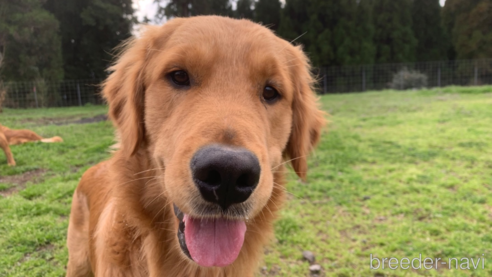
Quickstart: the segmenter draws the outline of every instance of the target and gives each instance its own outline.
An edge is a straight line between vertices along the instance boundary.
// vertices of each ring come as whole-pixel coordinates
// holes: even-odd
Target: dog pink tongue
[[[201,266],[210,267],[214,266],[221,267],[227,266],[235,261],[238,256],[243,244],[246,228],[246,224],[242,221],[222,219],[200,219],[194,218],[184,215],[185,227],[185,238],[187,247],[193,260]]]

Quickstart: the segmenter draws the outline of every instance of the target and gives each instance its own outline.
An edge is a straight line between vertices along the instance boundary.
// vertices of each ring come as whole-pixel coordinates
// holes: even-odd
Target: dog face
[[[306,156],[319,139],[323,117],[316,105],[315,96],[311,89],[312,80],[307,59],[300,49],[277,37],[270,30],[249,21],[217,17],[197,17],[185,19],[174,19],[160,27],[149,27],[141,37],[129,44],[116,64],[105,85],[104,94],[109,103],[111,116],[121,137],[121,150],[130,156],[143,150],[160,170],[163,191],[170,202],[174,204],[176,214],[180,221],[180,243],[185,254],[201,266],[227,266],[235,260],[243,243],[248,220],[258,215],[268,203],[275,185],[274,174],[286,159],[290,159],[297,174],[304,179],[307,170]]]

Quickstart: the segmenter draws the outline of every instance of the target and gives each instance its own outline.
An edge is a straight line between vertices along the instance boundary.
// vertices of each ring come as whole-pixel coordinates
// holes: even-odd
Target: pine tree
[[[260,23],[269,28],[273,30],[277,30],[279,26],[280,20],[281,4],[279,0],[258,0],[255,4],[255,21]]]
[[[334,34],[333,49],[335,49],[335,56],[334,65],[355,65],[372,63],[374,58],[375,48],[373,44],[373,28],[371,18],[371,13],[369,1],[365,0],[361,1],[351,0],[332,1],[338,5],[338,11],[336,21],[333,32]]]
[[[286,0],[285,5],[281,12],[279,27],[277,31],[278,35],[289,41],[296,41],[293,43],[302,45],[305,49],[309,48],[310,44],[309,36],[307,34],[309,31],[309,25],[310,15],[308,9],[308,3],[303,0]]]
[[[60,31],[62,38],[62,47],[64,70],[66,79],[104,79],[107,75],[106,70],[113,59],[112,53],[114,48],[131,35],[131,28],[134,21],[132,4],[132,0],[66,0],[62,1],[54,0],[47,0],[45,8],[54,14],[60,22]]]
[[[443,11],[444,21],[452,37],[452,42],[458,59],[471,59],[488,58],[492,57],[492,31],[492,18],[491,14],[492,8],[492,0],[447,0]]]
[[[63,78],[60,38],[58,34],[59,27],[59,23],[53,15],[42,8],[40,1],[36,0],[11,0],[4,1],[0,7],[0,51],[3,58],[1,72],[2,79],[11,81],[24,80],[32,81],[37,79],[58,80]]]
[[[190,6],[191,6],[193,1],[191,0],[172,0],[168,2],[166,6],[160,6],[158,12],[157,16],[161,19],[167,17],[167,18],[178,17],[188,17],[192,15],[192,14],[190,10]],[[155,1],[160,4],[162,2],[167,3],[161,0],[159,0]]]
[[[313,0],[308,7],[309,21],[308,25],[307,38],[310,42],[308,47],[306,49],[313,64],[316,66],[335,65],[335,60],[336,50],[333,46],[333,29],[337,22],[337,13],[340,12],[338,8],[338,1],[333,1]]]
[[[373,40],[374,40],[375,29],[373,21],[373,13],[371,4],[372,4],[370,0],[361,0],[358,4],[356,10],[354,19],[356,27],[354,31],[356,39],[353,43],[357,45],[358,53],[358,59],[353,62],[355,64],[370,64],[374,63],[375,59],[376,47]]]
[[[238,0],[235,12],[235,18],[240,18],[253,19],[254,17],[254,12],[253,7],[254,1],[252,0]]]
[[[416,53],[416,61],[432,61],[447,59],[447,49],[449,45],[448,40],[443,27],[441,17],[441,8],[439,0],[413,0],[412,11],[413,32],[417,40]]]
[[[372,23],[370,0],[334,0],[330,1],[316,0],[307,1],[297,0],[287,0],[284,8],[282,12],[279,34],[286,39],[291,40],[299,37],[296,41],[304,46],[314,65],[318,66],[331,65],[363,64],[370,63],[374,60],[374,55],[375,49],[373,43],[373,37],[374,29]]]
[[[155,0],[156,3],[161,4],[167,4],[164,6],[160,6],[157,16],[159,18],[185,17],[201,15],[214,15],[233,16],[232,7],[229,0],[206,0],[208,1],[200,0],[173,0],[169,1],[159,0]]]
[[[229,0],[209,0],[205,1],[199,0],[195,0],[191,7],[192,15],[214,15],[231,16],[233,15],[232,11],[232,7]]]
[[[415,48],[417,43],[412,29],[411,4],[409,0],[374,0],[373,12],[374,16],[374,25],[375,29],[374,42],[376,46],[376,53],[375,62],[379,63],[408,62],[413,62],[415,59]]]
[[[339,65],[353,64],[357,54],[357,47],[356,42],[358,39],[355,35],[355,30],[357,27],[354,20],[355,18],[356,5],[357,5],[355,0],[335,0],[332,3],[337,5],[338,11],[334,19],[336,22],[334,26],[332,26],[333,30],[333,37],[332,46],[335,51],[334,64]]]

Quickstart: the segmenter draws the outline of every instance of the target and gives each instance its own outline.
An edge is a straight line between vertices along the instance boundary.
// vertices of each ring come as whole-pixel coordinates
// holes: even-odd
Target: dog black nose
[[[252,194],[258,183],[261,171],[258,159],[253,153],[243,148],[239,148],[219,145],[210,145],[202,148],[196,152],[191,161],[190,165],[194,181],[200,192],[203,198],[207,201],[218,204],[225,210],[232,204],[244,202]]]

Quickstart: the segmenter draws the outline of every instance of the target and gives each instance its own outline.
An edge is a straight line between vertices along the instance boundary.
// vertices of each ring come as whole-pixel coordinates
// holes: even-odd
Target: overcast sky
[[[154,4],[154,0],[133,0],[134,5],[136,10],[136,14],[139,20],[141,20],[146,16],[150,19],[152,20],[157,10],[157,6],[158,5]],[[441,5],[443,6],[446,0],[440,0]]]
[[[154,4],[154,0],[133,0],[134,7],[136,10],[136,14],[139,20],[142,20],[146,15],[149,19],[153,19],[153,18],[157,10],[157,6],[158,5]]]

